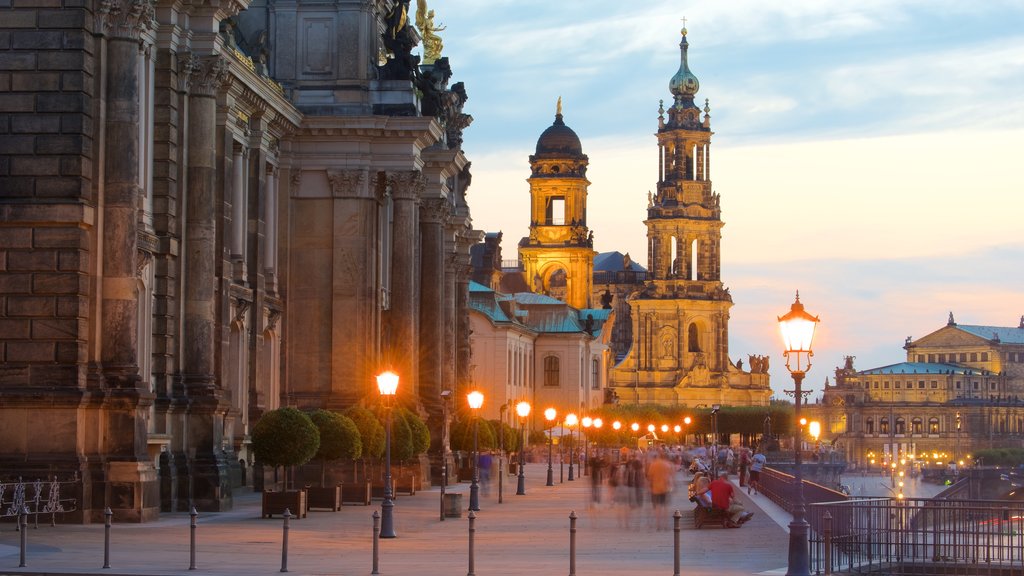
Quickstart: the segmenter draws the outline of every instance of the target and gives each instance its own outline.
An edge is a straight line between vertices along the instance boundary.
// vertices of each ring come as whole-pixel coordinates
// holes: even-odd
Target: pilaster
[[[388,313],[388,337],[385,346],[384,358],[391,363],[403,380],[412,385],[399,387],[399,395],[408,398],[418,398],[419,331],[420,263],[419,207],[425,187],[424,177],[420,171],[388,172],[389,183],[394,200],[391,307]]]

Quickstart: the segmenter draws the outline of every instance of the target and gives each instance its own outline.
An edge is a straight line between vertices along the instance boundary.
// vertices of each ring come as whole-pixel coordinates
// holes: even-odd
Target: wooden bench
[[[698,504],[694,510],[694,522],[695,528],[699,529],[706,524],[716,524],[726,528],[730,527],[730,520],[728,514],[724,510],[716,508],[706,508]]]

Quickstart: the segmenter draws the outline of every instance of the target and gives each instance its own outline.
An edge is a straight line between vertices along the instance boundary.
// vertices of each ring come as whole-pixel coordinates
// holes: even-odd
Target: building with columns
[[[249,431],[262,412],[282,406],[341,408],[378,402],[373,376],[387,367],[399,372],[399,401],[423,414],[432,430],[434,460],[443,457],[441,390],[455,390],[468,380],[469,247],[482,236],[472,229],[465,193],[470,181],[469,162],[462,151],[462,132],[473,119],[462,111],[467,95],[461,83],[450,85],[450,63],[430,44],[421,63],[413,49],[433,31],[414,28],[408,1],[311,0],[69,0],[0,6],[5,83],[0,83],[0,215],[0,470],[6,476],[76,478],[74,521],[98,521],[108,505],[117,521],[146,521],[170,510],[231,508],[233,488],[253,481]]]
[[[629,314],[616,322],[631,322],[631,330],[624,332],[631,340],[626,357],[610,369],[608,385],[621,403],[697,406],[718,404],[746,406],[767,404],[771,393],[766,360],[755,356],[746,372],[729,358],[728,324],[732,298],[720,275],[722,218],[719,195],[712,190],[710,109],[705,100],[704,116],[694,102],[700,84],[688,66],[688,44],[684,28],[680,45],[680,67],[668,84],[674,101],[666,110],[660,106],[657,136],[659,168],[657,193],[648,195],[647,215],[648,263],[643,285],[628,297]]]
[[[907,360],[895,364],[863,370],[854,369],[854,356],[847,356],[845,366],[836,369],[834,385],[826,384],[819,402],[807,406],[810,417],[822,421],[823,438],[832,442],[850,461],[862,466],[887,466],[895,459],[911,459],[921,464],[943,466],[951,461],[971,463],[969,456],[975,449],[1019,447],[1024,437],[1024,316],[1016,327],[957,324],[951,312],[947,325],[916,340],[908,337],[904,345]]]

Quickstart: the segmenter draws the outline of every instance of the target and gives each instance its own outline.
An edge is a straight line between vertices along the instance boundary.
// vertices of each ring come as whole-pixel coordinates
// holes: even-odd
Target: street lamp
[[[787,370],[791,373],[794,383],[794,420],[800,420],[803,395],[801,385],[807,371],[811,367],[810,359],[813,355],[811,346],[816,325],[820,321],[818,317],[808,314],[799,300],[799,292],[788,313],[778,319],[785,347],[784,354]],[[799,427],[794,432],[795,460],[795,476],[796,489],[790,533],[787,576],[809,576],[808,524],[805,518],[805,508],[802,473],[802,460],[799,448]]]
[[[470,491],[470,501],[469,510],[474,511],[479,511],[479,462],[478,439],[478,432],[479,410],[482,406],[484,399],[484,395],[478,391],[472,391],[467,396],[468,403],[474,414],[473,431],[473,474]]]
[[[714,404],[711,408],[711,414],[713,435],[712,452],[712,478],[717,478],[718,474],[717,469],[719,444],[718,431],[718,420],[717,415],[720,409],[720,404]]]
[[[583,462],[579,463],[580,476],[586,476],[588,473],[587,468],[590,462],[589,457],[589,430],[593,423],[593,418],[586,416],[582,418],[581,423],[583,428],[581,431],[581,437],[584,443],[584,455]]]
[[[391,447],[392,407],[393,399],[396,394],[400,376],[390,371],[385,371],[376,377],[378,389],[382,399],[386,417],[385,433],[385,443],[386,450],[385,461],[384,497],[381,509],[381,522],[379,538],[396,538],[393,519],[393,511],[394,507],[391,474]]]
[[[556,408],[550,407],[544,411],[545,418],[548,422],[549,450],[546,482],[546,486],[553,486],[553,472],[552,463],[553,441],[553,431],[554,421],[557,415]]]
[[[565,418],[565,424],[570,430],[570,444],[572,444],[573,434],[573,428],[578,424],[579,420],[575,413],[570,413]],[[574,447],[570,447],[569,467],[568,480],[570,481],[574,481],[574,460],[573,453]]]
[[[525,401],[521,401],[515,406],[516,412],[520,417],[521,427],[519,453],[518,479],[516,495],[525,495],[525,477],[524,468],[525,462],[524,455],[524,451],[526,444],[525,431],[526,419],[531,410],[531,405]]]

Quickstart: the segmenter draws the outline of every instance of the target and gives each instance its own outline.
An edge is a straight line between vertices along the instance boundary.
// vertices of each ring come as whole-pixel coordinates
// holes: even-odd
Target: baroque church
[[[2,4],[4,81],[0,86],[0,191],[0,470],[5,477],[74,479],[77,505],[69,520],[100,521],[108,505],[117,521],[145,521],[194,503],[201,511],[230,509],[233,488],[255,482],[248,432],[262,413],[283,406],[338,409],[379,401],[373,377],[388,367],[400,374],[399,401],[424,415],[434,442],[431,455],[443,455],[442,391],[456,390],[468,380],[470,247],[483,236],[472,228],[466,196],[471,177],[461,138],[472,118],[462,110],[468,95],[462,83],[450,83],[453,71],[422,0],[415,18],[408,0],[89,0],[72,2]]]
[[[721,211],[719,195],[712,190],[710,109],[706,100],[702,115],[694,100],[700,84],[688,65],[688,43],[684,27],[680,44],[680,67],[668,84],[673,100],[667,110],[660,106],[657,135],[659,175],[656,194],[648,194],[646,218],[649,262],[646,271],[620,252],[597,254],[593,248],[593,232],[587,224],[588,181],[585,174],[589,161],[575,132],[565,124],[559,99],[554,123],[539,136],[535,154],[530,157],[530,235],[519,242],[517,264],[503,267],[504,275],[483,274],[507,293],[530,291],[555,297],[581,311],[599,306],[613,312],[601,321],[601,336],[607,343],[603,387],[607,402],[711,407],[715,404],[742,406],[768,405],[770,394],[767,356],[752,356],[747,370],[729,357],[728,327],[732,296],[721,280]]]

